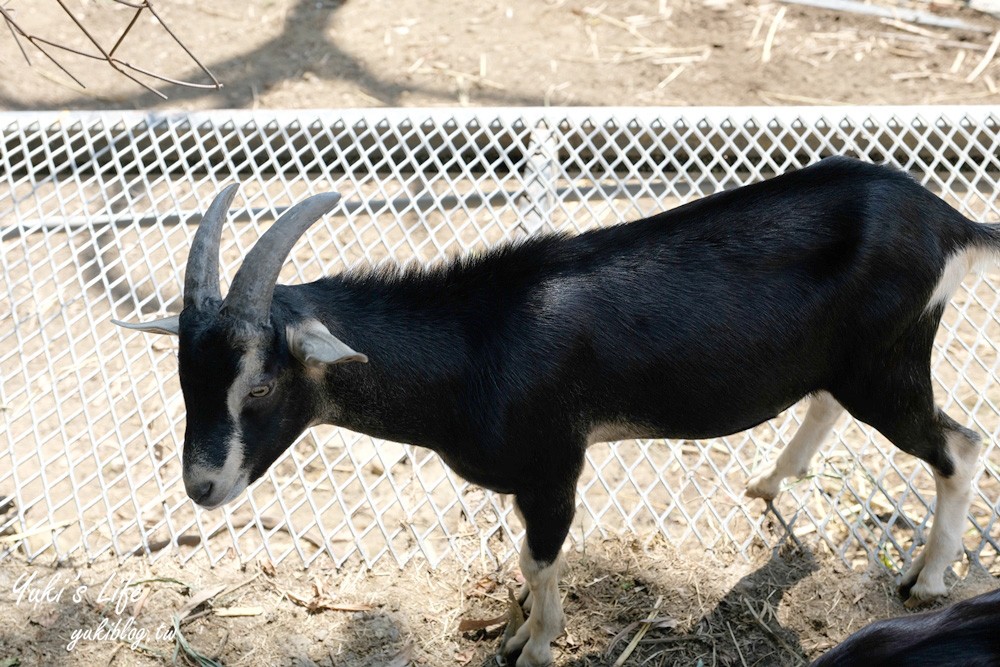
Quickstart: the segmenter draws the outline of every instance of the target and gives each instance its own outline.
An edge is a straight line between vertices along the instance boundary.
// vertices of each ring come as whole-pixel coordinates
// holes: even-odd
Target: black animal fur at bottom
[[[1000,590],[996,590],[952,605],[944,609],[878,621],[862,629],[812,663],[811,667],[953,667],[1000,667],[1000,633],[997,629],[1000,624]]]

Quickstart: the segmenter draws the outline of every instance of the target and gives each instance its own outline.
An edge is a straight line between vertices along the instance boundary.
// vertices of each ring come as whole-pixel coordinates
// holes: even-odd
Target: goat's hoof
[[[917,583],[917,576],[920,572],[918,571],[914,573],[909,572],[905,574],[899,584],[897,589],[899,597],[905,601],[908,601],[911,595],[911,591]]]
[[[496,656],[496,664],[508,667],[550,667],[553,663],[551,648],[548,644],[533,644],[530,640],[523,642],[516,636],[503,643],[500,654]]]
[[[502,643],[498,657],[498,662],[503,662],[510,667],[514,666],[520,658],[524,647],[527,642],[527,637],[515,635],[505,639]]]
[[[912,591],[917,584],[924,569],[925,559],[925,552],[921,552],[914,559],[909,569],[903,574],[898,587],[899,596],[905,601],[909,609],[920,603],[915,598],[913,602],[910,601]],[[941,584],[943,588],[943,577]]]
[[[752,498],[759,498],[767,501],[771,501],[777,496],[780,489],[781,478],[775,479],[774,476],[775,471],[773,464],[767,466],[752,477],[747,484],[745,491],[746,496]]]
[[[540,661],[528,660],[522,653],[522,657],[518,659],[515,667],[552,667],[553,661],[549,659],[539,662]]]
[[[516,667],[551,667],[553,664],[551,649],[548,645],[542,646],[532,646],[530,642],[522,651],[516,662]]]
[[[495,658],[496,664],[500,667],[550,667],[554,664],[552,660],[550,660],[543,662],[538,662],[527,660],[523,655],[517,658],[516,663],[513,662],[514,658],[508,658],[498,654]]]
[[[947,594],[947,588],[943,581],[928,584],[919,580],[913,583],[904,582],[899,586],[900,595],[905,598],[904,607],[911,609],[933,602]]]
[[[496,663],[501,667],[515,667],[516,664],[521,654],[521,647],[516,647],[516,648],[509,646],[509,642],[505,642],[498,653],[495,658]]]
[[[505,630],[504,637],[502,641],[497,661],[510,667],[514,666],[520,658],[522,650],[530,639],[530,633],[527,622],[523,622],[519,625],[515,626],[516,621],[512,619]]]
[[[948,590],[944,582],[943,573],[936,576],[924,568],[924,558],[922,553],[914,562],[910,569],[905,573],[898,588],[900,596],[905,600],[904,605],[909,609],[914,608],[933,601],[946,595]]]

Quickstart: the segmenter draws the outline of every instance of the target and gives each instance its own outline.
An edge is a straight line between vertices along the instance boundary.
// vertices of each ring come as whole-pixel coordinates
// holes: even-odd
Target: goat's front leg
[[[774,463],[766,465],[756,472],[747,484],[746,495],[752,498],[759,498],[769,501],[775,498],[784,479],[791,476],[802,477],[807,473],[810,461],[823,443],[839,417],[843,412],[843,408],[828,392],[820,391],[811,396],[806,414],[801,425],[785,448]]]
[[[559,560],[561,549],[570,528],[575,508],[575,486],[571,484],[565,488],[551,487],[543,491],[517,494],[516,507],[525,525],[526,537],[520,556],[520,566],[525,579],[526,593],[531,595],[530,614],[527,620],[500,650],[510,665],[516,657],[516,667],[541,667],[552,664],[551,642],[564,631],[564,617],[558,588]]]

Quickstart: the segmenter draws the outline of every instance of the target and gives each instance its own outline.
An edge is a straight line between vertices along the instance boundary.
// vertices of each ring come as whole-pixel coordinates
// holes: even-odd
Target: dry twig
[[[767,33],[763,47],[762,56],[762,62],[766,63],[770,62],[773,42],[780,24],[786,12],[786,7],[782,5],[776,14]]]
[[[604,10],[607,5],[606,3],[596,7],[585,7],[581,10],[573,9],[572,12],[577,15],[597,19],[619,28],[628,32],[634,37],[647,46],[654,46],[653,41],[638,32],[637,25],[643,21],[624,21],[604,13]],[[649,19],[643,22],[647,25],[657,19]]]
[[[1000,45],[1000,31],[997,31],[987,51],[978,64],[966,78],[966,83],[972,83],[983,73],[993,60]]]
[[[29,55],[21,41],[22,38],[32,45],[60,70],[82,88],[86,89],[86,85],[55,57],[46,47],[94,60],[104,61],[115,71],[163,99],[167,99],[166,95],[136,76],[141,75],[180,86],[208,89],[220,89],[222,85],[211,72],[177,36],[153,7],[152,0],[111,0],[116,3],[136,10],[130,21],[112,46],[107,50],[67,6],[63,0],[55,0],[61,8],[88,40],[97,53],[81,50],[26,31],[16,22],[10,9],[0,6],[0,13],[26,61],[32,65]],[[178,80],[125,61],[114,55],[146,10],[172,39],[191,59],[213,83],[207,84]]]
[[[26,538],[31,536],[53,532],[74,524],[77,521],[68,520],[24,531],[0,536],[0,543],[13,543],[22,541]]]
[[[238,531],[250,525],[257,523],[265,530],[278,530],[287,533],[293,537],[304,541],[319,549],[325,548],[322,543],[307,534],[295,535],[289,527],[283,524],[282,520],[268,516],[252,517],[233,524],[233,529]],[[148,553],[154,553],[174,544],[177,546],[196,547],[202,542],[202,537],[196,534],[186,533],[177,537],[175,541],[171,539],[166,539],[150,542],[148,546]],[[207,539],[211,539],[220,534],[227,529],[228,525],[222,525],[208,535]],[[133,555],[141,555],[146,552],[147,547],[140,546],[133,550]]]
[[[663,601],[662,595],[657,598],[652,609],[647,617],[640,625],[639,629],[625,649],[615,662],[613,667],[621,667],[632,653],[633,653],[639,642],[652,626],[656,619],[656,613]]]
[[[961,19],[939,16],[930,12],[897,7],[887,7],[879,5],[867,4],[858,0],[781,0],[786,3],[803,5],[835,11],[895,19],[910,22],[950,29],[956,29],[974,32],[990,32],[989,28],[976,24],[969,23]]]
[[[885,25],[928,38],[942,40],[948,38],[946,33],[933,31],[893,18],[880,18],[879,22]]]
[[[443,74],[452,78],[459,82],[470,81],[478,85],[498,90],[504,90],[507,88],[503,84],[489,79],[479,74],[473,74],[456,70],[443,63],[433,63],[428,67],[422,67],[422,58],[409,68],[409,71],[420,74]],[[482,71],[482,65],[479,70]]]
[[[749,599],[744,597],[744,602],[752,619],[770,636],[777,642],[782,649],[796,660],[798,664],[804,664],[805,662],[799,653],[790,647],[785,640],[776,633],[763,619],[760,612],[753,607]],[[766,601],[761,603],[766,606]]]
[[[307,609],[309,613],[317,613],[325,610],[351,612],[359,612],[370,611],[374,609],[373,605],[361,603],[339,603],[334,601],[324,590],[318,579],[314,579],[312,597],[307,597],[287,590],[279,589],[283,596],[292,602]]]

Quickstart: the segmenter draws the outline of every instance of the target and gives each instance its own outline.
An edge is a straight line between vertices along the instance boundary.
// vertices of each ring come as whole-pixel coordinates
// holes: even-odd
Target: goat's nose
[[[199,504],[202,504],[210,496],[213,489],[213,482],[209,480],[203,480],[194,484],[187,489],[189,497]]]

